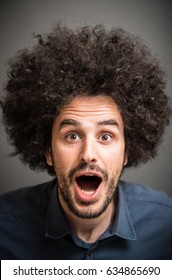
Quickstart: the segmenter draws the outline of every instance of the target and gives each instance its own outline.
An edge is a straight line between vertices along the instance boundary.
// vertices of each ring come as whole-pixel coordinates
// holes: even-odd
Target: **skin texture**
[[[108,227],[115,212],[116,203],[114,198],[118,182],[124,166],[127,164],[127,156],[125,151],[124,127],[121,115],[117,106],[110,97],[104,96],[96,97],[78,97],[63,108],[53,124],[52,135],[52,142],[51,151],[46,154],[47,164],[54,167],[59,185],[58,191],[61,204],[72,226],[80,237],[85,240],[86,233],[82,236],[83,228],[89,225],[90,228],[87,241],[92,242]],[[85,186],[84,191],[81,191],[76,182],[76,177],[82,175],[91,175],[99,175],[102,179],[101,183],[97,190],[91,190]]]
[[[168,97],[166,93],[166,79],[158,61],[139,38],[120,28],[107,29],[101,25],[93,27],[89,26],[73,29],[58,23],[48,34],[37,35],[38,41],[31,49],[20,50],[9,62],[8,69],[8,77],[4,84],[4,96],[0,101],[3,112],[3,121],[8,135],[8,139],[14,148],[12,155],[19,155],[23,163],[28,164],[32,170],[47,170],[50,175],[55,175],[54,168],[46,163],[45,153],[51,146],[51,131],[55,119],[63,107],[71,102],[74,98],[86,95],[95,97],[102,94],[109,95],[117,105],[123,118],[125,135],[125,143],[128,154],[128,160],[126,168],[133,167],[146,162],[157,155],[158,147],[162,140],[165,128],[168,124],[171,112]]]

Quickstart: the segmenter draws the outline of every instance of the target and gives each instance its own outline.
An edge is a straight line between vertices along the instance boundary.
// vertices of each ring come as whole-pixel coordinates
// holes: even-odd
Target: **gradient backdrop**
[[[14,55],[17,50],[22,48],[29,47],[33,44],[32,33],[47,32],[58,19],[71,26],[103,23],[108,28],[115,26],[119,26],[133,33],[140,35],[161,61],[164,68],[167,74],[168,88],[168,95],[172,97],[172,34],[171,30],[172,24],[172,2],[164,0],[90,0],[83,1],[81,0],[24,0],[17,0],[13,1],[9,0],[0,1],[0,84],[2,84],[6,76],[6,63],[8,58]],[[172,189],[171,185],[172,177],[172,169],[171,165],[172,157],[171,141],[172,137],[172,123],[166,133],[157,158],[149,163],[138,168],[129,170],[124,173],[123,179],[138,182],[166,192],[172,196]],[[0,193],[15,189],[23,186],[35,184],[51,179],[46,173],[40,173],[31,171],[28,167],[23,165],[18,158],[10,158],[8,155],[12,148],[8,145],[2,124],[0,124]]]

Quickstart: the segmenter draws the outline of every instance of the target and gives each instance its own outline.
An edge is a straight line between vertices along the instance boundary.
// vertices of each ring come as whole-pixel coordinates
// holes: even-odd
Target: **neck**
[[[109,226],[110,225],[115,214],[115,210],[116,206],[115,199],[111,201],[107,208],[99,217],[90,219],[82,218],[79,217],[72,213],[64,203],[64,202],[60,200],[61,204],[69,223],[77,236],[82,240],[87,243],[92,243],[97,241],[98,239]]]

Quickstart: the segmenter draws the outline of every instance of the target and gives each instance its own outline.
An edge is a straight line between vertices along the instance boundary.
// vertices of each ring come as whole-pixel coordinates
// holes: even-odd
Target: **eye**
[[[67,134],[65,137],[66,140],[71,142],[75,142],[80,140],[81,139],[80,135],[74,132]]]
[[[101,142],[105,142],[104,143],[112,141],[112,137],[113,139],[112,135],[107,133],[102,133],[104,134],[101,134],[99,138]]]

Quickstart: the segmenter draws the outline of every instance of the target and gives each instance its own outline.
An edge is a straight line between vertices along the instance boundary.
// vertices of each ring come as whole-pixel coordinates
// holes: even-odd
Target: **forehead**
[[[123,123],[121,115],[117,105],[115,103],[111,97],[105,96],[98,96],[94,97],[78,97],[74,98],[71,102],[62,108],[56,120],[56,123],[61,121],[65,119],[72,119],[77,120],[83,123],[87,121],[96,122],[110,119],[114,119],[118,124],[123,126]]]

